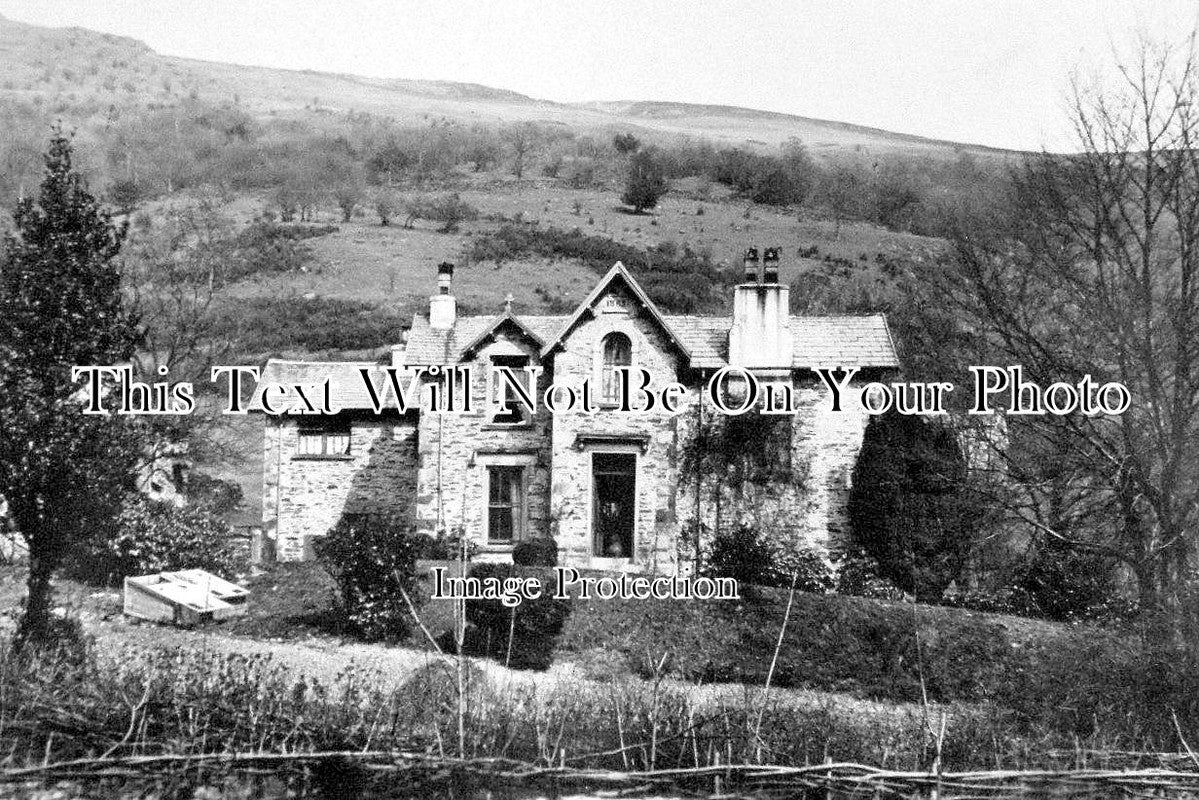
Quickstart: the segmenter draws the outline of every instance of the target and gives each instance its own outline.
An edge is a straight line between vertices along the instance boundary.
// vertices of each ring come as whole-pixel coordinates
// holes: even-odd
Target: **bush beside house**
[[[396,642],[408,636],[413,619],[404,594],[414,603],[420,602],[422,595],[417,589],[415,562],[429,547],[429,537],[410,533],[403,522],[382,515],[366,514],[344,514],[326,536],[315,541],[317,556],[337,584],[348,624],[366,640]]]
[[[227,578],[236,573],[241,566],[228,523],[203,506],[193,505],[179,507],[171,503],[152,500],[140,494],[130,496],[116,520],[112,534],[87,541],[67,564],[67,572],[74,577],[93,583],[102,584],[130,576],[168,570],[199,568]]]
[[[466,600],[466,618],[470,624],[463,650],[471,655],[488,657],[515,669],[546,670],[553,661],[555,648],[564,625],[571,612],[572,601],[552,598],[553,576],[549,569],[501,564],[483,564],[472,565],[469,576],[485,580],[491,578],[530,577],[539,579],[546,590],[536,599],[522,601],[519,605],[508,607],[498,600]]]

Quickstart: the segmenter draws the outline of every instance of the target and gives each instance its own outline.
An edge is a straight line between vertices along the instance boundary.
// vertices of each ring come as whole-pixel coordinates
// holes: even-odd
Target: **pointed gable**
[[[493,318],[461,351],[458,358],[467,359],[484,346],[503,328],[513,329],[523,338],[531,342],[535,351],[543,347],[544,343],[542,338],[510,311],[509,309]]]
[[[563,345],[564,341],[575,328],[590,315],[594,315],[596,305],[617,286],[623,286],[670,343],[689,361],[691,356],[691,352],[652,301],[619,260],[604,276],[558,331],[542,348],[542,358],[548,357]]]

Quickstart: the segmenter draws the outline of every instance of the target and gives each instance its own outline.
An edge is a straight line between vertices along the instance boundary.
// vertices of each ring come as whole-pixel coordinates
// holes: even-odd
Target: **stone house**
[[[255,408],[267,383],[316,385],[337,414],[265,414],[263,529],[274,539],[279,560],[309,559],[313,539],[326,533],[344,511],[400,515],[415,530],[435,535],[461,533],[479,545],[479,558],[503,560],[523,538],[550,536],[557,543],[560,563],[587,568],[669,572],[687,569],[696,544],[718,527],[737,524],[768,526],[787,542],[834,558],[842,545],[849,478],[867,420],[853,391],[838,412],[816,370],[859,368],[851,387],[892,374],[899,362],[883,315],[823,317],[789,315],[789,287],[778,282],[777,251],[768,250],[760,263],[754,250],[747,252],[745,281],[734,289],[732,316],[663,315],[624,266],[616,263],[570,315],[522,315],[507,305],[496,316],[457,316],[450,265],[442,264],[427,316],[417,314],[403,344],[394,346],[389,364],[269,361],[262,373]],[[729,366],[719,395],[730,403],[749,386],[747,377],[791,392],[793,413],[780,416],[721,414],[706,390],[709,380]],[[422,403],[400,404],[393,391],[379,413],[365,376],[384,389],[387,366],[425,392],[468,393],[477,401],[469,413],[438,413]],[[658,388],[677,382],[684,387],[673,412],[660,407],[625,414],[617,406],[625,372]],[[508,366],[517,377],[536,371],[536,406],[522,405],[495,368]],[[592,411],[551,413],[540,400],[545,389],[557,386],[557,395],[591,399]],[[454,386],[456,367],[470,366],[471,386]]]

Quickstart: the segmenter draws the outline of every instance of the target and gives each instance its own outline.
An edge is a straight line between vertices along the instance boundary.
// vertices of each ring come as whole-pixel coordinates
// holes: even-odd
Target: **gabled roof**
[[[521,334],[530,340],[540,349],[544,344],[544,340],[524,322],[513,314],[510,309],[506,310],[492,319],[477,336],[463,347],[460,354],[460,358],[467,358],[490,338],[500,328],[506,324],[512,324],[519,330]]]
[[[430,328],[427,318],[417,315],[410,330],[405,348],[404,364],[412,366],[457,364],[468,349],[487,336],[503,318],[480,316],[458,317],[453,329],[445,330]],[[512,315],[522,327],[538,340],[539,348],[568,318],[560,315]]]
[[[563,341],[586,314],[591,313],[594,305],[614,281],[619,280],[623,282],[665,335],[681,352],[689,362],[691,354],[687,347],[671,327],[652,301],[619,260],[599,282],[557,333],[542,349],[542,358],[547,357],[562,345]]]
[[[728,364],[728,337],[732,322],[732,316],[662,315],[624,266],[618,262],[605,275],[571,315],[515,315],[508,311],[495,316],[467,316],[458,318],[452,330],[432,329],[425,317],[417,316],[409,333],[404,362],[411,366],[456,364],[471,353],[502,325],[511,322],[526,336],[541,347],[542,359],[554,352],[615,281],[621,281],[668,338],[684,356],[684,363],[694,369],[717,369]],[[788,323],[793,341],[793,367],[799,369],[867,367],[892,368],[900,364],[883,314],[866,316],[791,316]]]

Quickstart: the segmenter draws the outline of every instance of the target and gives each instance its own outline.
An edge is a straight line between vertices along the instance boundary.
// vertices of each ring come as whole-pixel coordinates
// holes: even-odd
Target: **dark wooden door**
[[[634,539],[636,496],[636,455],[621,453],[594,453],[592,457],[593,475],[593,554],[600,557],[633,558]]]

